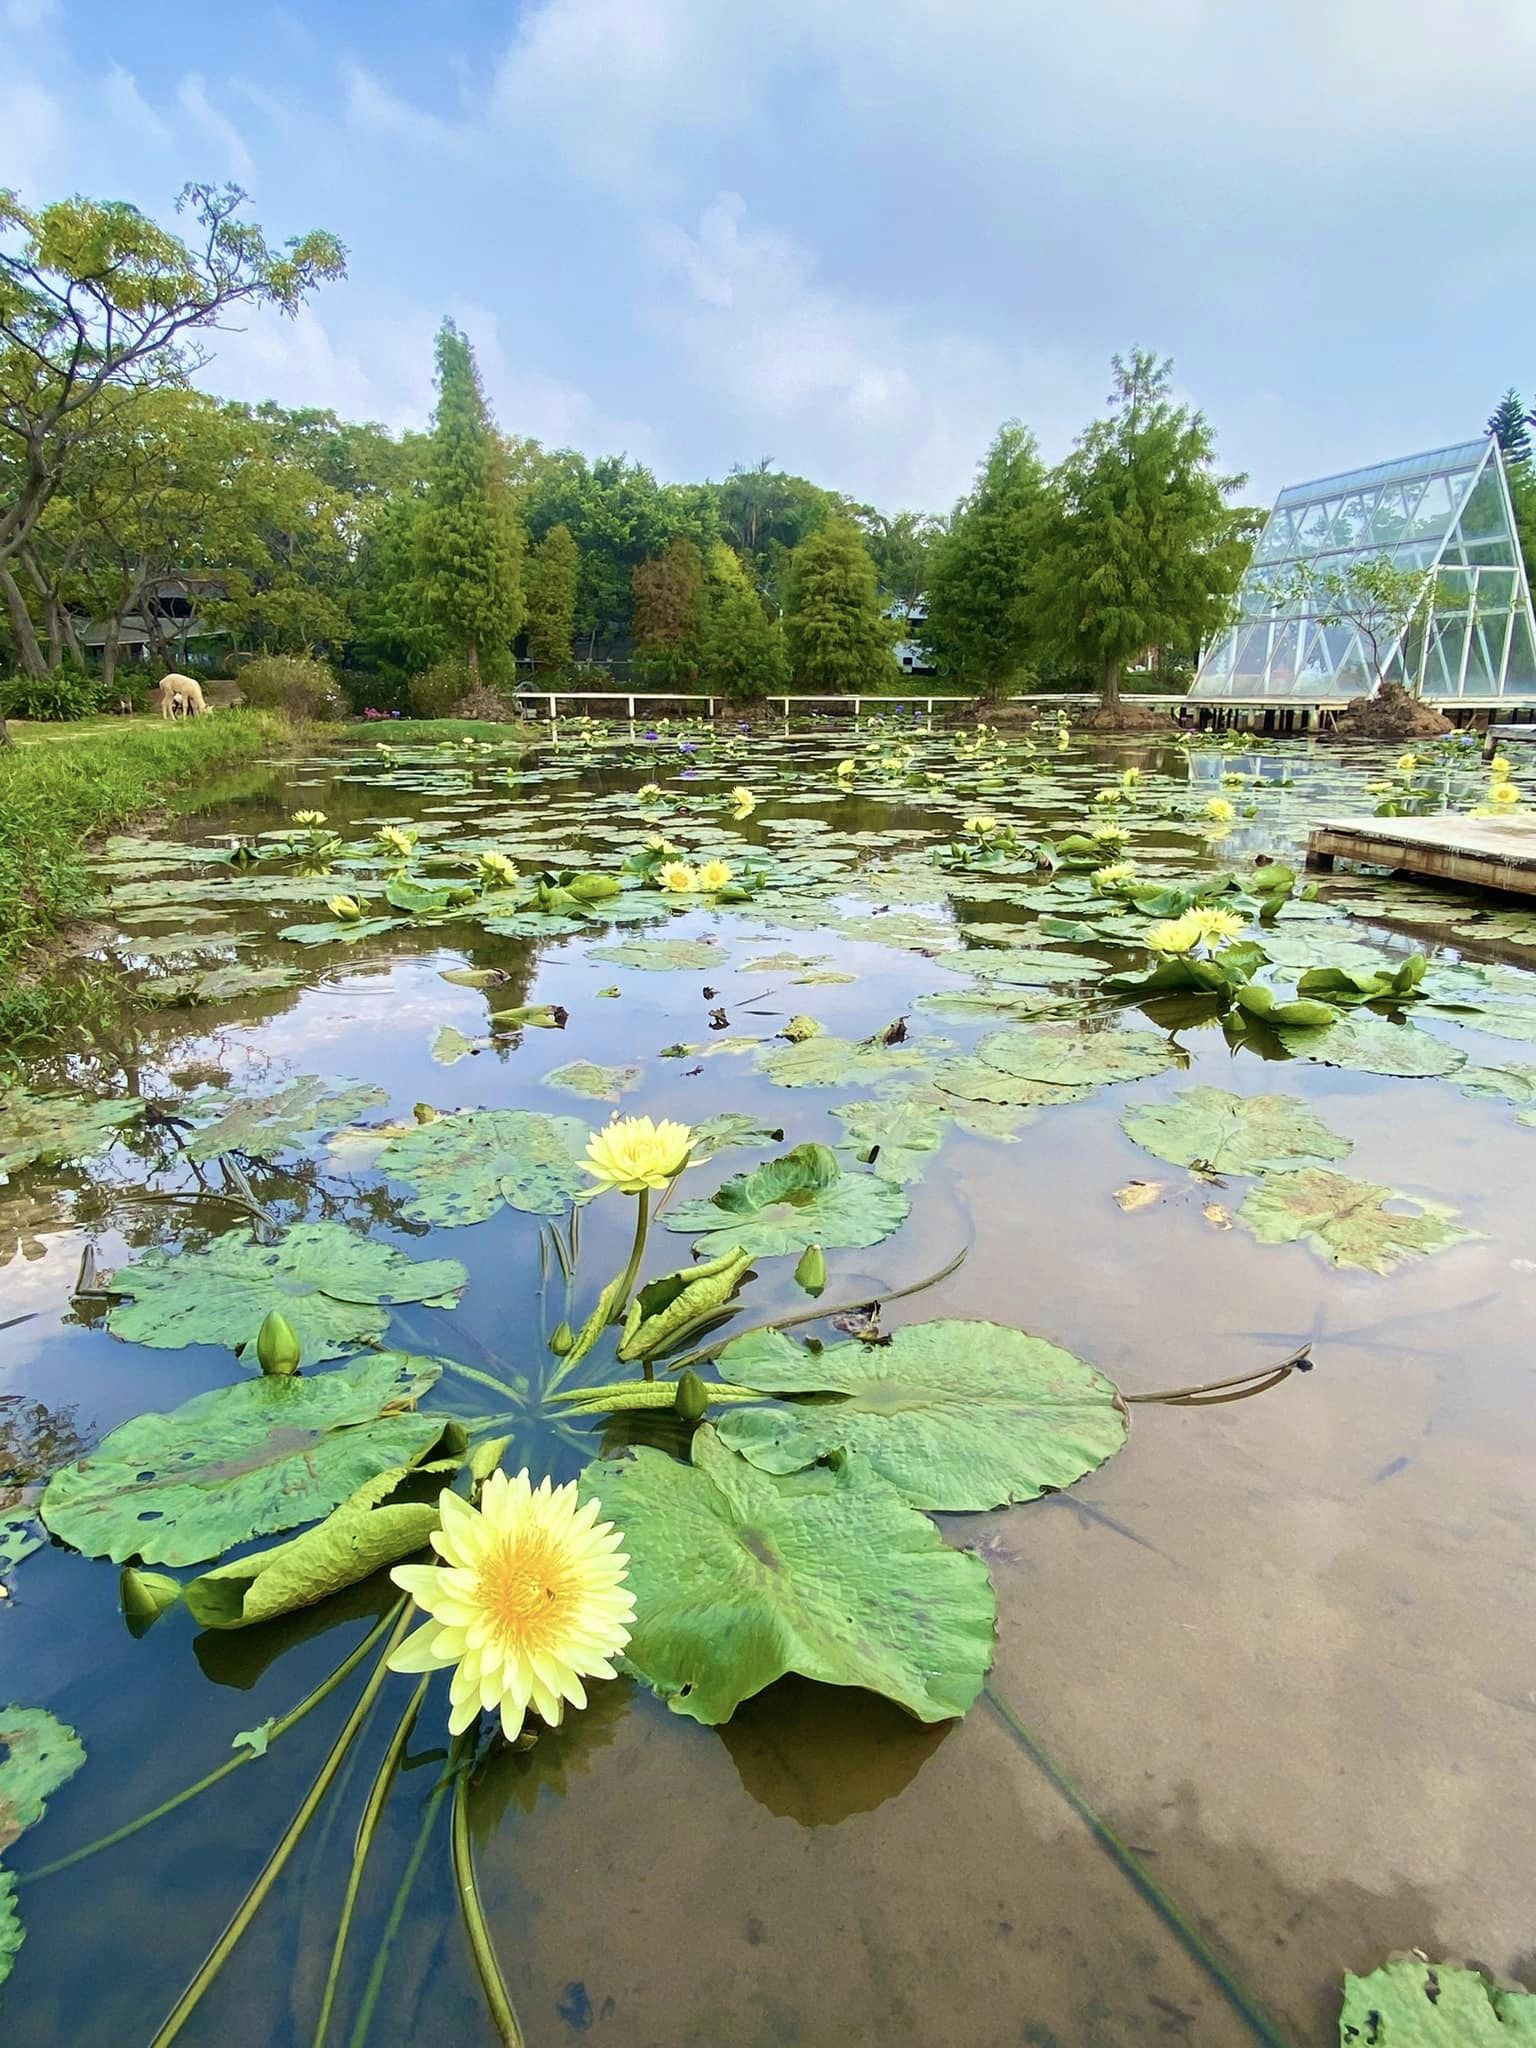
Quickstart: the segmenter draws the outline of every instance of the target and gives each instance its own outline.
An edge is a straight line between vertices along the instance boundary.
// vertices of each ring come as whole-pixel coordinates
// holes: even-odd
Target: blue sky
[[[185,180],[237,178],[272,237],[321,224],[347,242],[351,271],[295,323],[263,319],[219,341],[211,388],[416,425],[430,412],[431,334],[446,311],[471,332],[502,425],[592,454],[625,450],[669,478],[711,476],[764,457],[887,507],[948,508],[1001,418],[1021,416],[1055,459],[1104,399],[1110,353],[1140,343],[1173,355],[1179,384],[1216,423],[1223,457],[1264,501],[1283,483],[1476,434],[1506,384],[1536,387],[1535,3],[1517,0],[804,0],[748,9],[720,0],[472,0],[195,7],[166,0],[0,0],[0,180],[33,201],[74,190],[128,198],[162,217]]]

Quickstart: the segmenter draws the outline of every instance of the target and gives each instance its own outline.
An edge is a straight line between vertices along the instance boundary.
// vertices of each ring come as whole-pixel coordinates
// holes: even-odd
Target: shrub
[[[0,683],[0,714],[7,718],[60,722],[82,719],[95,713],[101,706],[102,692],[99,680],[71,667],[65,667],[43,678],[34,678],[18,675]]]
[[[470,693],[472,685],[467,665],[462,659],[446,658],[410,680],[408,692],[411,711],[419,718],[440,718],[449,716]]]
[[[330,666],[311,657],[294,655],[266,655],[251,660],[240,669],[238,679],[244,702],[251,708],[277,711],[294,720],[337,720],[343,715],[343,701]]]
[[[453,713],[455,718],[494,723],[508,723],[513,716],[506,699],[495,687],[483,681],[471,687],[465,696],[455,705]]]

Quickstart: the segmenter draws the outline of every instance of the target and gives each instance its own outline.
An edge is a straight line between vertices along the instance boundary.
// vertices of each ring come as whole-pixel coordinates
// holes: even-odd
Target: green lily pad
[[[777,1479],[728,1452],[707,1424],[695,1432],[689,1466],[644,1447],[622,1463],[596,1461],[583,1472],[580,1489],[623,1534],[637,1611],[626,1662],[675,1712],[711,1726],[728,1720],[738,1705],[788,1673],[883,1694],[926,1723],[962,1716],[978,1696],[993,1654],[996,1602],[985,1567],[976,1556],[949,1548],[932,1524],[853,1460]]]
[[[0,1987],[4,1984],[11,1972],[25,1935],[16,1907],[16,1879],[14,1873],[0,1867]]]
[[[42,1707],[0,1706],[0,1853],[11,1846],[22,1833],[43,1818],[46,1800],[83,1766],[87,1754],[76,1732]]]
[[[943,1016],[990,1018],[1005,1016],[1023,1018],[1060,1012],[1063,1006],[1062,997],[1022,988],[987,987],[978,989],[953,989],[936,991],[916,998],[912,1008]]]
[[[1536,1107],[1536,1068],[1522,1063],[1505,1067],[1465,1067],[1457,1073],[1456,1084],[1463,1093],[1476,1097],[1493,1097],[1514,1103],[1525,1109]]]
[[[183,1113],[196,1118],[211,1114],[216,1120],[195,1133],[186,1145],[187,1157],[202,1161],[233,1150],[266,1158],[294,1148],[313,1132],[338,1128],[388,1101],[388,1090],[372,1084],[349,1084],[333,1091],[320,1076],[307,1075],[295,1078],[267,1095],[243,1095],[236,1091],[219,1091],[191,1098],[183,1107]]]
[[[830,1112],[846,1125],[846,1143],[878,1177],[902,1185],[918,1180],[945,1138],[947,1119],[942,1109],[896,1096],[887,1100],[856,1101],[835,1106]]]
[[[413,1184],[419,1190],[404,1207],[407,1217],[440,1225],[465,1225],[483,1221],[505,1204],[528,1214],[559,1215],[577,1194],[589,1190],[593,1182],[580,1163],[590,1130],[582,1119],[511,1110],[470,1110],[444,1115],[389,1139],[377,1161],[384,1173]]]
[[[405,920],[385,917],[346,920],[327,920],[290,926],[277,933],[280,940],[308,946],[316,946],[331,943],[353,944],[363,939],[397,928]]]
[[[820,1033],[804,1040],[764,1046],[757,1055],[758,1068],[774,1083],[788,1087],[828,1087],[871,1084],[888,1075],[924,1065],[924,1054],[915,1047],[904,1045],[890,1046],[845,1040],[834,1035]]]
[[[640,1068],[632,1066],[607,1066],[585,1061],[571,1061],[543,1075],[543,1085],[590,1099],[617,1102],[622,1094],[634,1088],[640,1080]]]
[[[1121,1123],[1128,1138],[1161,1159],[1215,1174],[1252,1175],[1271,1168],[1303,1163],[1314,1164],[1347,1156],[1352,1142],[1333,1132],[1297,1097],[1264,1094],[1245,1097],[1202,1085],[1181,1093],[1171,1103],[1131,1105],[1122,1112]]]
[[[142,985],[139,998],[156,1007],[212,1006],[291,987],[303,978],[299,968],[279,965],[232,965],[160,978]]]
[[[591,948],[586,956],[590,961],[652,971],[693,971],[723,968],[727,957],[724,948],[706,941],[680,938],[637,938]]]
[[[1092,1031],[1068,1023],[998,1033],[978,1044],[975,1056],[1002,1072],[1033,1081],[1075,1086],[1129,1081],[1154,1075],[1174,1064],[1178,1056],[1166,1038],[1154,1033],[1115,1029]]]
[[[933,1084],[943,1095],[966,1103],[1027,1108],[1063,1104],[1086,1099],[1092,1092],[1091,1086],[1039,1081],[1004,1072],[980,1057],[957,1057],[941,1063],[934,1071]]]
[[[0,1100],[0,1178],[33,1164],[62,1164],[99,1155],[113,1142],[119,1130],[143,1116],[146,1105],[140,1099],[96,1100],[78,1095],[34,1095],[19,1087],[7,1090]]]
[[[968,954],[963,963],[967,971],[989,984],[1030,987],[1074,983],[1095,979],[1104,972],[1101,964],[1067,954],[1053,953],[1022,947],[1011,947],[1004,951],[982,954]]]
[[[159,1349],[198,1343],[222,1344],[239,1353],[252,1342],[268,1310],[279,1306],[297,1332],[308,1364],[336,1357],[381,1336],[389,1322],[388,1305],[408,1302],[451,1307],[469,1277],[457,1260],[416,1261],[393,1246],[358,1234],[338,1222],[293,1225],[275,1245],[264,1245],[233,1231],[202,1250],[151,1250],[113,1276],[113,1290],[132,1296],[109,1309],[107,1323],[115,1336]]]
[[[323,1374],[253,1378],[197,1396],[168,1413],[145,1413],[113,1429],[88,1457],[55,1473],[41,1502],[44,1522],[57,1537],[86,1554],[122,1563],[138,1554],[148,1564],[188,1565],[206,1560],[256,1536],[275,1534],[326,1514],[376,1475],[418,1462],[442,1435],[444,1417],[414,1413],[414,1405],[435,1383],[442,1368],[433,1360],[384,1351]]]
[[[456,1027],[442,1024],[435,1030],[430,1049],[430,1053],[434,1063],[445,1067],[455,1065],[461,1060],[488,1046],[491,1041],[485,1037],[474,1038],[466,1035]]]
[[[1384,1274],[1410,1256],[1434,1252],[1480,1236],[1449,1221],[1457,1212],[1447,1205],[1416,1201],[1390,1188],[1318,1168],[1268,1174],[1238,1209],[1237,1217],[1262,1243],[1304,1242],[1334,1265],[1360,1268]],[[1388,1202],[1411,1203],[1412,1215],[1385,1208]]]
[[[34,1513],[29,1509],[0,1512],[0,1575],[9,1571],[41,1547],[44,1540],[38,1530]]]
[[[1536,1995],[1520,1989],[1505,1989],[1490,1985],[1477,1970],[1402,1957],[1361,1978],[1347,1972],[1339,2036],[1341,2048],[1520,2048],[1521,2043],[1536,2043]]]
[[[767,1126],[757,1119],[739,1112],[723,1112],[693,1125],[692,1162],[697,1165],[727,1149],[765,1149],[784,1140],[784,1128]]]
[[[797,1471],[841,1449],[860,1456],[916,1508],[950,1511],[989,1509],[1065,1488],[1102,1464],[1124,1444],[1128,1422],[1115,1386],[1091,1365],[1038,1337],[990,1322],[948,1319],[900,1329],[883,1346],[851,1341],[814,1352],[774,1330],[748,1334],[726,1346],[717,1362],[722,1379],[767,1393],[846,1396],[733,1410],[719,1424],[721,1440],[762,1469],[778,1474]]]
[[[681,1204],[665,1216],[666,1226],[672,1231],[696,1235],[696,1249],[707,1257],[738,1246],[755,1257],[778,1255],[816,1245],[826,1248],[868,1248],[889,1236],[907,1219],[908,1202],[896,1187],[874,1175],[846,1173],[828,1147],[808,1143],[727,1182],[711,1197]]]
[[[1351,1017],[1321,1029],[1279,1028],[1277,1035],[1289,1054],[1317,1063],[1384,1075],[1407,1077],[1445,1077],[1467,1064],[1467,1054],[1407,1023]]]

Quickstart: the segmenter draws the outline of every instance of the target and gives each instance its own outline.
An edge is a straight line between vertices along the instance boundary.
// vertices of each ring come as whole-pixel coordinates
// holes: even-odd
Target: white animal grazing
[[[200,685],[194,678],[173,673],[164,677],[160,685],[161,714],[163,718],[206,715],[208,711]]]

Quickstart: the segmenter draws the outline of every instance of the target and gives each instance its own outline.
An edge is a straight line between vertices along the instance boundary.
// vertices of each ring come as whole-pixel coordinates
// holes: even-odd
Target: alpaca
[[[173,672],[164,677],[159,685],[161,714],[163,718],[172,718],[178,715],[193,716],[205,715],[208,709],[199,683],[193,678]]]

